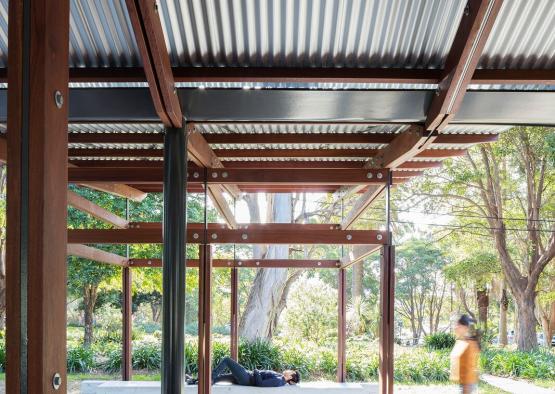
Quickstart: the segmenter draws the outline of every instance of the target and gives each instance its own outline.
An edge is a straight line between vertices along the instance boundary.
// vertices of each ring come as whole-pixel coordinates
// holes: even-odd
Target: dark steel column
[[[161,374],[162,394],[181,394],[183,390],[184,366],[184,320],[185,298],[185,248],[186,214],[186,127],[181,128],[166,128],[164,140],[164,183],[163,187],[164,199],[163,234],[163,327],[162,350],[162,365]]]
[[[337,344],[338,353],[337,382],[345,382],[346,378],[346,273],[345,269],[339,269],[338,272],[338,346]]]
[[[393,394],[394,358],[394,298],[395,296],[394,291],[395,247],[391,245],[392,241],[390,207],[391,207],[390,196],[390,188],[392,177],[390,172],[388,178],[388,182],[386,186],[386,227],[389,232],[388,243],[381,248],[380,283],[380,328],[379,351],[380,355],[379,374],[379,394]]]
[[[230,354],[232,359],[238,361],[238,317],[239,313],[238,296],[238,283],[239,275],[238,268],[234,267],[230,271],[231,277],[231,301],[230,299],[231,307],[231,320],[230,324],[231,328],[230,337]]]
[[[198,323],[199,327],[198,346],[198,394],[211,394],[211,311],[211,286],[212,260],[211,245],[207,244],[203,244],[199,246],[199,316]]]
[[[123,323],[122,340],[122,380],[127,381],[132,380],[132,275],[131,268],[125,266],[122,270],[122,291],[123,295],[122,306]]]

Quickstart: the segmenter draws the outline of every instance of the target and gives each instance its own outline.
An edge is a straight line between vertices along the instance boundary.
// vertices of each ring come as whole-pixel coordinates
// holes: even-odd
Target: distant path
[[[523,381],[489,375],[488,374],[484,374],[480,376],[482,380],[493,386],[508,392],[510,393],[519,394],[523,393],[530,394],[551,394],[555,393],[555,390],[548,389],[536,386],[536,385]]]

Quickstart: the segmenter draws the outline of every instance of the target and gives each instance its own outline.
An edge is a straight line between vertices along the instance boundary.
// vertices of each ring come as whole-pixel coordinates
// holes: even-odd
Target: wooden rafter
[[[72,191],[68,190],[68,205],[69,205],[79,210],[89,214],[94,217],[98,219],[114,226],[118,228],[128,228],[128,221],[109,211],[101,207],[76,193]]]
[[[425,125],[427,130],[442,130],[455,115],[459,108],[477,66],[483,50],[502,4],[504,0],[469,0],[447,58],[437,93],[434,97],[430,105]]]
[[[155,109],[162,122],[169,127],[181,127],[183,122],[183,115],[175,87],[175,83],[171,66],[156,2],[144,0],[126,0],[127,9],[143,64],[144,73],[149,86]]]
[[[67,244],[67,256],[74,256],[83,258],[103,263],[113,265],[124,267],[128,267],[127,258],[119,255],[101,250],[96,248],[81,244]]]
[[[347,254],[341,258],[340,262],[343,269],[347,268],[355,264],[360,262],[370,255],[378,250],[379,246],[377,247],[373,245],[355,245]]]

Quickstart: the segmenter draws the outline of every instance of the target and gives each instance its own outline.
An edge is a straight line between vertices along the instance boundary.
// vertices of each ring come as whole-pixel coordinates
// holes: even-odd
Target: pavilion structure
[[[339,270],[339,312],[338,381],[345,381],[345,269],[373,252],[381,251],[380,393],[393,393],[394,248],[389,227],[384,231],[350,229],[363,212],[384,193],[388,201],[389,188],[440,165],[443,159],[462,155],[473,144],[495,141],[498,134],[514,125],[555,125],[555,35],[555,8],[550,0],[437,0],[408,2],[400,0],[358,1],[238,1],[116,0],[112,1],[60,0],[0,1],[0,119],[3,133],[0,143],[0,158],[8,164],[7,207],[7,356],[6,385],[8,393],[53,393],[66,391],[66,254],[122,266],[124,296],[124,379],[131,379],[131,274],[134,267],[162,265],[164,278],[162,392],[182,393],[185,265],[200,267],[199,363],[201,393],[210,393],[210,295],[212,267],[232,267],[232,355],[237,356],[237,270],[243,267],[313,267]],[[236,221],[228,198],[259,191],[278,193],[303,191],[336,192],[358,197],[352,209],[338,224],[241,224]],[[220,243],[247,244],[343,244],[357,247],[341,261],[279,260],[212,260],[211,245]],[[147,193],[164,192],[164,223],[132,223],[67,190],[70,183],[141,201]],[[206,192],[227,224],[185,224],[187,192]],[[163,243],[163,260],[142,260],[103,252],[93,245],[108,243]],[[68,204],[111,224],[113,229],[66,230]],[[199,244],[200,259],[185,261],[185,243]]]

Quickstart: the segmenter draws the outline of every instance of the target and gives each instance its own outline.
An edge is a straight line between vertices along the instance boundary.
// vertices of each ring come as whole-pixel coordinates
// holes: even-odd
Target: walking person
[[[478,366],[480,349],[479,340],[473,327],[472,326],[473,320],[466,315],[462,315],[457,319],[454,331],[457,338],[456,342],[450,356],[451,366],[451,372],[450,376],[451,380],[459,384],[462,394],[469,394],[475,392],[478,381]]]
[[[290,370],[286,370],[281,373],[269,370],[257,370],[249,371],[244,367],[229,357],[224,357],[212,372],[212,384],[220,382],[228,382],[239,385],[246,386],[269,387],[279,387],[290,383],[290,385],[299,383],[300,377],[298,371]],[[191,378],[187,380],[187,384],[197,384],[199,380]],[[225,373],[226,369],[230,372]]]

